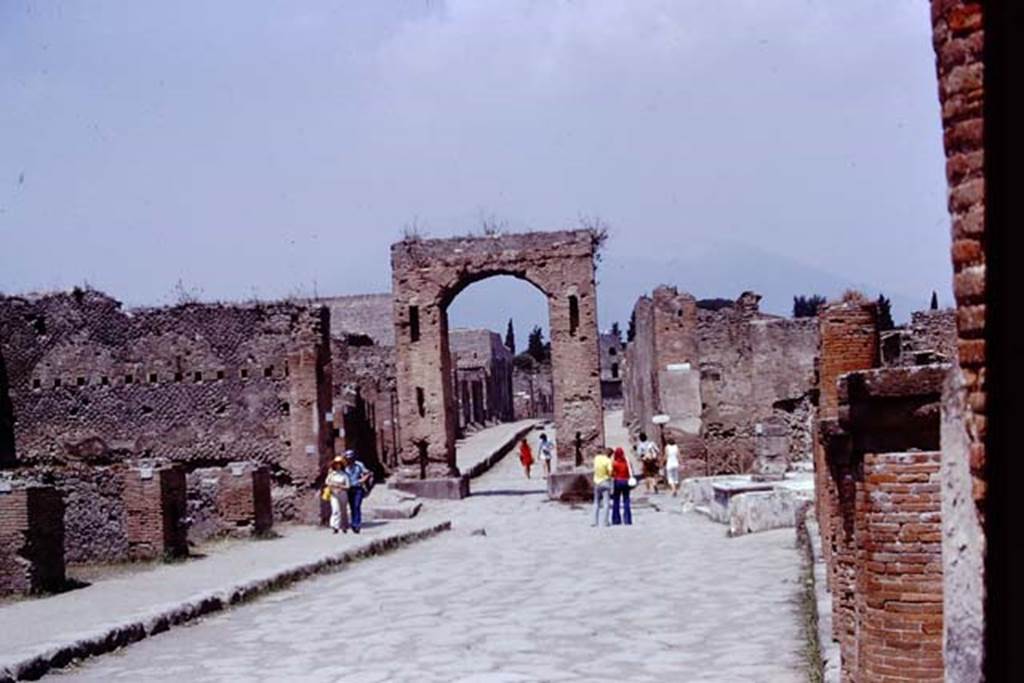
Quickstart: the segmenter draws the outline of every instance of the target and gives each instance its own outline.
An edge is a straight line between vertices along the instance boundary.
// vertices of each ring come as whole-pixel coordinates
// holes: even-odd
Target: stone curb
[[[542,422],[538,421],[517,431],[501,446],[485,459],[477,463],[472,467],[463,476],[473,479],[485,473],[506,456],[524,435],[535,429]]]
[[[230,588],[200,593],[182,603],[161,608],[139,617],[63,643],[48,643],[41,646],[40,651],[29,655],[14,656],[15,661],[0,662],[0,683],[7,683],[19,680],[36,680],[51,670],[64,667],[73,661],[104,654],[212,613],[222,611],[286,587],[301,580],[329,572],[343,565],[359,560],[380,555],[403,546],[428,539],[452,528],[451,520],[425,528],[373,540],[362,546],[282,570],[264,578],[256,579]]]
[[[823,665],[822,680],[826,683],[838,683],[840,679],[840,656],[838,643],[832,639],[832,600],[826,584],[827,579],[825,573],[827,569],[822,553],[822,543],[818,526],[812,511],[808,510],[804,527],[809,542],[805,551],[812,563],[815,595],[818,615],[818,638],[819,652]]]

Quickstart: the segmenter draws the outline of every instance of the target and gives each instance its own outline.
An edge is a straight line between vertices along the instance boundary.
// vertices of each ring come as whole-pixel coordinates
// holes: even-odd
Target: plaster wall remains
[[[566,231],[433,240],[407,239],[392,246],[392,262],[400,420],[402,427],[399,475],[406,480],[459,476],[453,452],[457,428],[456,403],[451,387],[452,361],[448,348],[447,306],[469,284],[496,275],[509,275],[528,281],[542,291],[548,300],[554,384],[554,417],[558,436],[558,470],[568,470],[590,458],[604,443],[594,271],[596,236],[592,231]]]
[[[395,345],[394,326],[392,316],[392,297],[390,293],[366,294],[315,298],[315,303],[326,306],[330,311],[330,333],[333,338],[343,339],[351,335],[369,337],[375,345],[391,347]]]
[[[699,476],[749,471],[755,459],[755,435],[758,423],[780,424],[788,434],[789,461],[808,460],[811,452],[811,394],[818,333],[813,319],[786,319],[759,313],[759,296],[748,291],[734,302],[702,301],[665,285],[638,301],[634,309],[635,338],[626,348],[625,419],[632,432],[658,433],[651,417],[662,412],[671,418],[664,431],[680,443],[684,457],[684,476]]]
[[[945,634],[947,680],[970,682],[983,680],[985,552],[984,513],[987,485],[985,440],[987,431],[986,384],[986,297],[984,137],[984,58],[983,3],[962,0],[931,0],[932,33],[943,131],[952,244],[953,291],[956,302],[957,350],[962,376],[949,385],[943,422],[943,522],[944,526]]]

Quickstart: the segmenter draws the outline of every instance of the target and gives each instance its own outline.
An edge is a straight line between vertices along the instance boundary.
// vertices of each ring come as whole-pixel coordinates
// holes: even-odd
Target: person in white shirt
[[[680,453],[680,449],[673,438],[668,438],[664,454],[666,478],[672,492],[673,497],[677,496],[679,485]]]
[[[546,477],[551,475],[551,463],[553,458],[554,448],[554,443],[550,441],[545,433],[541,433],[539,437],[539,448],[541,459],[543,463]]]
[[[646,492],[658,493],[658,479],[660,475],[659,458],[658,448],[653,442],[648,439],[646,433],[641,432],[639,435],[639,442],[636,446],[636,452],[641,462]]]
[[[350,484],[345,469],[348,465],[347,459],[342,456],[337,456],[333,460],[325,480],[325,487],[329,490],[331,510],[330,525],[336,535],[340,529],[347,534],[349,526],[347,510],[347,494]]]

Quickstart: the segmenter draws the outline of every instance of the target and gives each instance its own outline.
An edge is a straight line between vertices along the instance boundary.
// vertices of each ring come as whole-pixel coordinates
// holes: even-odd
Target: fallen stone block
[[[593,500],[593,483],[591,470],[582,468],[577,470],[562,472],[553,472],[548,478],[548,499],[566,503],[588,502]]]

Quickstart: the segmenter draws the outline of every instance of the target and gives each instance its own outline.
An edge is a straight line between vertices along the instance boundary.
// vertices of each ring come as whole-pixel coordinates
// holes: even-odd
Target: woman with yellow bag
[[[347,506],[347,491],[349,487],[349,479],[345,472],[348,462],[344,456],[338,456],[333,459],[325,480],[325,484],[322,494],[322,499],[330,502],[331,509],[330,525],[336,535],[341,530],[348,533],[349,525]]]

